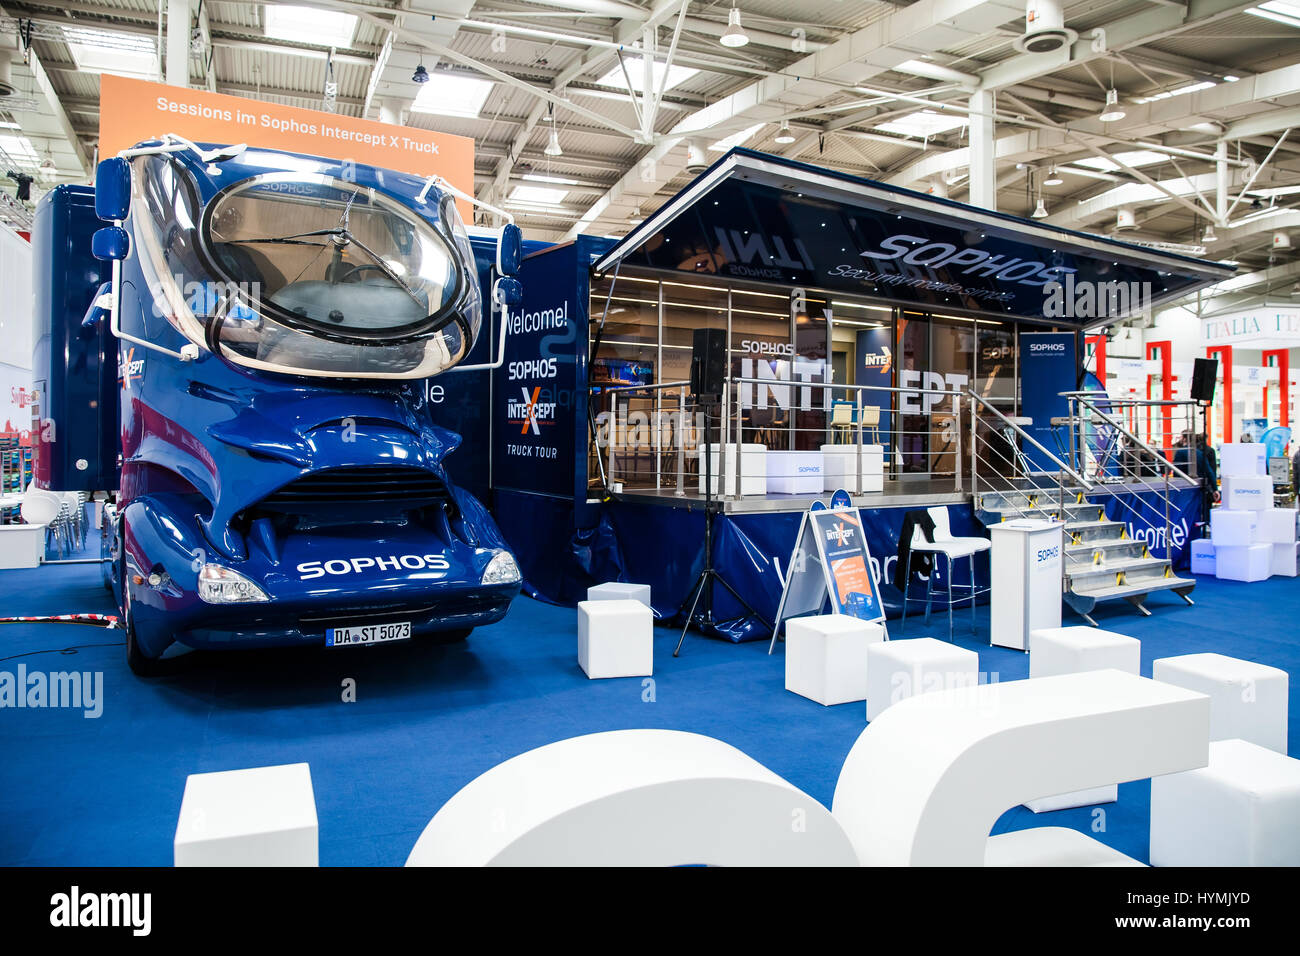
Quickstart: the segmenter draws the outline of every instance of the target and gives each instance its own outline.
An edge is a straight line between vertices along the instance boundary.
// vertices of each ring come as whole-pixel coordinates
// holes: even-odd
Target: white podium
[[[1063,522],[1044,519],[1019,519],[990,525],[992,545],[991,644],[1022,650],[1028,649],[1030,632],[1038,628],[1060,628],[1062,602]]]

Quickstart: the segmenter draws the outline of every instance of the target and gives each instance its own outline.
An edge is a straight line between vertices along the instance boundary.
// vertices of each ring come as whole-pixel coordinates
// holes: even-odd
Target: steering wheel
[[[373,264],[364,264],[352,268],[342,275],[338,282],[340,283],[352,281],[356,277],[369,270],[376,271],[386,275],[385,270],[381,266]]]

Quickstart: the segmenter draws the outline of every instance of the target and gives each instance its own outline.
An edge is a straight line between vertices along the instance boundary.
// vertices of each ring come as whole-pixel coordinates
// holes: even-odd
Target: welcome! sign
[[[228,145],[237,143],[355,162],[425,177],[436,174],[467,194],[474,195],[474,145],[470,138],[219,94],[104,74],[101,78],[101,97],[99,155],[105,159],[137,144],[172,132],[197,143]],[[462,202],[459,208],[465,218],[471,210]]]

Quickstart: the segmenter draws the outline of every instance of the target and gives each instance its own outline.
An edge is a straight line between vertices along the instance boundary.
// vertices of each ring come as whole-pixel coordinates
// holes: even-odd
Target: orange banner
[[[171,132],[198,143],[227,144],[246,143],[251,146],[289,151],[391,169],[424,177],[435,173],[472,196],[474,192],[474,141],[470,138],[264,102],[105,74],[101,75],[99,156],[107,159],[122,150]],[[470,222],[467,204],[460,202],[460,212]]]

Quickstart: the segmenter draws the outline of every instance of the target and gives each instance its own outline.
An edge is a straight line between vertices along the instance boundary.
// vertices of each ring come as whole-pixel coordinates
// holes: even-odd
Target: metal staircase
[[[1162,541],[1169,542],[1168,511],[1169,476],[1174,472],[1183,478],[1190,478],[1128,433],[1130,453],[1158,460],[1164,471],[1163,489],[1144,476],[1155,463],[1146,460],[1137,474],[1104,476],[1085,467],[1075,468],[1041,445],[1017,423],[971,391],[972,419],[980,413],[1009,444],[1009,454],[986,437],[977,437],[972,446],[972,481],[974,513],[986,525],[1021,517],[1052,518],[1064,521],[1063,600],[1090,624],[1097,626],[1090,613],[1102,601],[1124,599],[1145,615],[1152,613],[1143,604],[1150,593],[1171,590],[1190,605],[1196,579],[1177,576],[1169,557],[1152,554],[1147,544],[1130,536],[1128,522],[1106,517],[1106,495],[1120,506],[1137,528],[1164,526]],[[1166,504],[1163,523],[1155,512],[1143,515],[1119,496],[1122,491],[1151,491]],[[1054,466],[1051,470],[1035,470],[1019,447],[1031,445]]]

